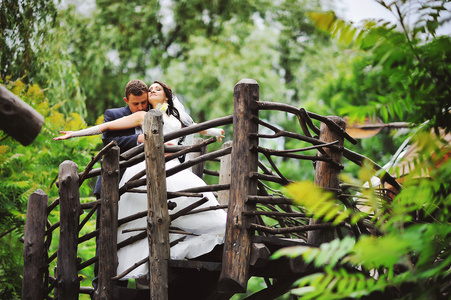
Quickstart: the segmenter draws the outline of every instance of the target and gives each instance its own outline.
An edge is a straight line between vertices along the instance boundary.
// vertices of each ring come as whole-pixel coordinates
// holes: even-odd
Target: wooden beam
[[[254,210],[255,204],[246,202],[248,195],[256,195],[257,191],[257,179],[249,176],[250,172],[256,172],[258,168],[258,153],[249,151],[251,148],[258,146],[258,138],[255,136],[258,131],[258,123],[253,121],[253,116],[258,117],[258,111],[256,103],[259,99],[259,85],[254,79],[243,79],[235,85],[234,92],[234,113],[233,117],[234,131],[232,151],[231,155],[233,164],[231,171],[230,198],[226,228],[226,232],[223,256],[223,266],[220,277],[219,286],[219,291],[224,293],[231,292],[242,293],[246,292],[249,275],[249,266],[251,247],[251,237],[252,233],[248,229],[248,225],[250,217],[243,214],[243,211]]]
[[[44,121],[44,117],[36,111],[33,108],[11,92],[7,88],[0,84],[0,129],[2,130],[7,134],[11,136],[25,146],[31,144],[40,132]]]
[[[39,188],[28,197],[27,214],[25,226],[24,243],[24,249],[23,253],[24,261],[23,274],[22,295],[22,299],[31,300],[39,300],[44,299],[44,275],[43,268],[45,265],[45,237],[47,217],[48,196]]]
[[[229,184],[230,184],[231,178],[231,154],[228,154],[221,157],[220,160],[219,183],[220,185]],[[218,191],[218,202],[222,205],[228,205],[230,196],[230,190],[228,189],[224,190]],[[232,141],[227,141],[222,145],[222,149],[229,148],[227,147],[232,147]]]
[[[148,208],[147,223],[147,230],[149,250],[150,299],[157,300],[164,300],[168,299],[168,264],[170,247],[169,238],[169,231],[170,219],[168,211],[164,149],[163,136],[163,116],[160,110],[151,110],[145,116],[143,129],[145,136],[144,150],[145,152],[147,180],[147,197]]]
[[[78,168],[76,163],[67,160],[60,164],[59,173],[59,179],[60,185],[59,189],[60,205],[60,236],[57,257],[57,263],[56,278],[57,284],[55,294],[57,299],[77,300],[79,297],[79,288],[80,284],[78,279],[77,264],[78,231],[80,208],[79,185]]]
[[[174,268],[179,268],[194,269],[198,270],[203,269],[210,271],[219,271],[221,268],[221,263],[219,262],[202,261],[192,260],[169,260],[169,267]]]
[[[250,260],[250,265],[256,267],[263,267],[266,263],[268,259],[271,254],[270,250],[267,248],[265,244],[261,243],[252,243],[252,246]]]
[[[98,253],[99,257],[98,272],[98,285],[95,294],[95,299],[112,299],[116,292],[116,285],[112,278],[116,275],[117,269],[117,230],[118,226],[119,176],[119,159],[120,149],[118,146],[114,146],[106,153],[102,161],[101,170],[101,182],[102,186],[101,191],[100,220],[96,220],[100,223],[99,241],[98,245],[99,249]]]
[[[315,175],[315,184],[322,188],[339,190],[339,175],[341,171],[339,168],[335,167],[329,163],[324,161],[317,161]],[[335,238],[335,228],[329,228],[327,229],[315,230],[308,233],[307,243],[313,245],[319,245],[322,243],[329,242]],[[343,136],[338,132],[330,128],[325,123],[321,123],[320,134],[319,139],[327,143],[333,142],[338,140],[338,146],[342,149],[344,141]],[[329,148],[324,148],[327,155],[331,157],[334,163],[341,165],[343,155],[343,151]],[[346,123],[342,118],[335,116],[327,117],[343,130],[346,130]],[[310,225],[321,223],[318,221],[311,218]]]

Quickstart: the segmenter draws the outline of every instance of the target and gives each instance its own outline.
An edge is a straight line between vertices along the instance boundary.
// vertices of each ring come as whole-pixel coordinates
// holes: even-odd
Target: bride
[[[182,230],[189,234],[169,234],[170,242],[179,241],[170,248],[170,259],[191,259],[210,252],[215,246],[223,243],[225,230],[226,214],[223,210],[211,210],[204,212],[182,216],[172,221],[170,226]],[[190,125],[192,120],[176,97],[173,98],[172,90],[163,82],[155,81],[149,88],[149,103],[153,108],[163,110],[163,132],[166,134]],[[75,132],[69,131],[61,131],[64,135],[53,139],[60,140],[75,137],[100,134],[107,130],[119,130],[141,126],[146,112],[139,111],[131,115],[109,122]],[[146,238],[118,250],[118,263],[117,274],[120,274],[141,260],[148,256],[148,243]],[[118,212],[118,219],[143,211],[147,209],[147,195],[139,193],[125,193],[120,197]],[[186,169],[167,178],[167,191],[177,191],[207,185],[204,181],[189,170]],[[124,224],[119,227],[117,241],[119,243],[136,234],[131,232],[122,232],[126,229],[146,228],[146,217],[145,217]],[[119,187],[123,186],[133,176],[145,168],[145,161],[127,168],[120,182]],[[170,200],[177,204],[175,209],[169,212],[173,214],[199,200],[199,198],[182,196]],[[127,280],[133,278],[141,278],[148,274],[148,262],[133,270],[120,280]],[[220,205],[211,192],[206,192],[202,195],[209,200],[198,208]],[[199,132],[203,134],[216,136],[220,142],[224,136],[224,130],[214,128]],[[166,163],[166,169],[170,169],[180,163],[175,159]],[[174,140],[165,144],[179,144]]]

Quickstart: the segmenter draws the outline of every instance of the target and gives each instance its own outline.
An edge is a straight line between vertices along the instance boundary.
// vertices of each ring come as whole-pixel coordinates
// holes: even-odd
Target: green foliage
[[[281,101],[284,93],[283,86],[279,84],[279,79],[274,70],[278,55],[273,48],[273,41],[276,37],[276,33],[268,28],[262,29],[252,25],[242,26],[236,31],[237,24],[231,21],[225,24],[221,35],[210,39],[201,36],[190,39],[191,49],[188,53],[188,58],[182,63],[175,61],[171,63],[165,74],[166,81],[171,83],[175,92],[183,97],[184,102],[195,120],[199,122],[233,113],[233,87],[241,78],[252,78],[258,81],[261,88],[260,93],[262,99]]]
[[[7,233],[6,235],[1,237],[0,244],[0,298],[3,299],[20,299],[22,284],[22,269],[19,267],[23,265],[22,255],[23,251],[23,246],[16,238],[22,234],[17,228],[15,231]]]
[[[54,22],[57,11],[57,3],[60,1],[46,0],[40,1],[2,1],[0,8],[0,25],[1,45],[0,50],[1,64],[0,73],[3,81],[7,75],[13,78],[20,78],[27,74],[31,75],[28,79],[33,78],[35,74],[39,71],[39,65],[35,63],[39,58],[41,49],[34,44],[39,43],[44,40],[50,25]]]
[[[62,29],[61,14],[58,10],[59,1],[44,0],[42,1],[8,1],[0,6],[1,19],[0,23],[1,41],[0,53],[1,61],[0,71],[2,81],[6,82],[20,78],[26,84],[36,84],[47,91],[47,96],[51,106],[62,103],[62,110],[67,113],[71,112],[78,113],[84,118],[86,114],[84,97],[79,84],[78,73],[72,61],[67,46],[69,42],[70,35]]]
[[[230,1],[154,1],[98,1],[89,14],[83,14],[74,6],[70,6],[63,12],[61,29],[67,38],[72,60],[77,63],[78,79],[87,98],[88,122],[92,123],[98,115],[102,114],[105,108],[124,105],[123,98],[125,84],[132,78],[140,78],[149,83],[154,80],[160,80],[164,71],[173,61],[185,61],[192,46],[189,40],[193,37],[204,37],[209,39],[222,34],[226,23],[232,20],[245,26],[253,22],[252,15],[271,6],[271,1],[261,0],[248,2]]]
[[[324,243],[318,248],[314,248],[305,246],[301,246],[289,247],[282,249],[273,255],[273,258],[277,259],[283,256],[287,256],[293,258],[302,255],[306,263],[313,263],[317,266],[327,265],[331,268],[334,268],[345,256],[350,254],[355,244],[355,240],[349,237],[345,237],[342,241],[337,239],[329,243]]]
[[[86,126],[82,118],[76,112],[67,117],[58,111],[59,105],[51,106],[43,91],[36,85],[27,85],[19,80],[14,82],[7,82],[5,86],[44,116],[45,120],[41,133],[31,145],[25,147],[11,138],[6,137],[4,133],[0,133],[0,223],[0,290],[4,293],[2,299],[12,299],[12,295],[20,295],[22,285],[21,280],[23,262],[22,258],[23,246],[19,239],[23,234],[23,226],[25,222],[28,196],[37,189],[41,189],[49,195],[50,202],[54,200],[58,195],[54,184],[57,179],[59,164],[65,160],[72,160],[82,167],[88,163],[93,153],[91,151],[100,141],[100,137],[91,137],[84,139],[75,140],[64,143],[52,141],[53,137],[59,135],[59,130],[70,129],[80,129]],[[87,183],[80,188],[81,197],[89,196],[91,189]],[[56,222],[55,217],[50,216],[51,222]]]
[[[259,83],[261,100],[288,103],[296,105],[299,94],[298,80],[288,83],[296,78],[291,75],[300,64],[300,52],[307,48],[321,47],[313,43],[315,39],[313,23],[306,17],[306,11],[319,8],[318,1],[291,1],[274,2],[264,15],[259,12],[265,8],[265,4],[257,5],[251,21],[243,23],[239,17],[222,22],[222,29],[213,36],[200,34],[191,36],[186,43],[186,52],[183,60],[172,60],[162,75],[164,81],[169,83],[190,112],[196,122],[200,122],[233,113],[233,87],[241,78],[253,78]],[[281,159],[276,163],[289,174],[290,178],[309,179],[313,176],[311,164],[300,165]],[[299,131],[299,126],[295,119],[287,118],[287,114],[261,111],[259,116],[272,124],[277,124],[288,130]],[[282,138],[266,142],[262,147],[275,148],[302,148],[298,145],[286,145],[291,142]],[[233,133],[230,128],[226,128],[226,139],[232,138]],[[312,40],[312,45],[304,43],[307,38]],[[310,170],[300,173],[299,169]]]
[[[382,5],[397,13],[400,30],[394,25],[384,21],[371,20],[366,22],[363,28],[359,28],[339,20],[332,14],[314,13],[310,14],[320,29],[330,33],[345,47],[353,46],[352,50],[366,57],[365,68],[357,68],[351,78],[341,77],[348,83],[359,78],[364,79],[369,89],[367,93],[375,98],[360,103],[359,110],[355,109],[356,102],[342,107],[339,112],[346,115],[351,113],[355,116],[363,117],[380,115],[386,121],[393,118],[408,119],[413,123],[421,123],[427,120],[432,120],[436,126],[449,127],[448,110],[450,106],[450,87],[445,83],[450,81],[451,37],[435,37],[435,29],[441,24],[438,20],[441,11],[445,10],[446,1],[427,1],[420,6],[416,3],[412,5],[410,1],[392,1],[388,4],[384,1],[377,1]],[[413,30],[408,30],[407,20],[415,12],[425,15],[426,22],[421,18],[412,24]],[[385,80],[379,85],[367,80],[373,78]]]
[[[371,219],[374,225],[374,232],[379,232],[379,236],[362,236],[357,240],[348,236],[341,240],[337,239],[323,244],[318,248],[304,247],[287,248],[276,253],[274,259],[283,255],[293,257],[301,255],[306,263],[311,263],[318,269],[323,269],[323,271],[300,279],[297,284],[300,288],[292,291],[293,294],[302,295],[308,299],[331,299],[358,298],[380,291],[387,294],[386,298],[421,299],[440,299],[449,293],[447,285],[451,260],[449,216],[450,202],[450,184],[442,179],[448,178],[451,160],[436,168],[432,167],[442,161],[442,157],[427,158],[426,160],[408,175],[403,190],[389,206],[390,210],[379,207],[380,213]],[[301,204],[318,201],[318,207],[327,206],[329,209],[327,214],[322,208],[314,217],[341,218],[343,213],[333,208],[332,204],[326,204],[316,192],[312,191],[312,187],[297,185],[288,188]],[[420,167],[426,167],[429,171],[432,179],[412,180],[422,172]],[[368,200],[367,206],[375,205]],[[353,224],[349,218],[346,223]],[[427,298],[436,294],[436,298]]]
[[[345,210],[342,205],[337,205],[336,201],[334,201],[332,193],[324,191],[310,182],[297,182],[287,186],[287,192],[296,204],[300,205],[306,209],[314,218],[321,219],[327,222],[332,221],[333,225],[337,225],[350,217],[351,210]]]
[[[319,248],[301,247],[284,249],[276,254],[275,259],[283,255],[294,257],[301,255],[305,261],[317,269],[314,274],[300,278],[295,289],[290,292],[306,299],[347,299],[351,298],[416,299],[446,299],[450,294],[449,286],[451,259],[449,218],[451,186],[449,182],[451,162],[448,158],[449,142],[440,141],[423,128],[413,137],[417,155],[409,165],[407,174],[405,164],[395,172],[403,175],[403,190],[391,201],[371,195],[376,191],[373,186],[348,199],[346,210],[341,203],[319,193],[305,183],[301,183],[288,187],[288,192],[316,218],[331,221],[345,216],[344,221],[351,226],[360,221],[370,225],[372,235],[349,237],[323,244]],[[398,14],[399,27],[380,21],[369,21],[359,28],[336,19],[333,14],[311,14],[319,29],[329,33],[338,41],[337,47],[349,50],[351,68],[334,75],[334,80],[328,80],[326,88],[318,91],[328,96],[330,103],[336,103],[339,112],[359,117],[380,116],[386,121],[398,118],[416,123],[427,121],[431,127],[442,128],[447,133],[450,129],[448,113],[449,106],[449,86],[442,85],[449,80],[449,49],[450,38],[435,36],[440,11],[444,9],[445,1],[427,1],[420,6],[406,1],[377,1]],[[350,185],[359,185],[370,180],[372,175],[367,168],[363,168],[357,180],[352,180]],[[412,29],[408,30],[406,20],[413,10],[421,15],[418,21],[411,23]],[[356,207],[364,207],[368,212],[364,214],[355,211]],[[361,92],[367,93],[362,99],[353,98]],[[333,92],[326,92],[329,86]],[[342,178],[350,180],[350,175]]]
[[[333,299],[356,298],[360,298],[367,295],[371,292],[380,291],[386,288],[381,279],[377,281],[371,278],[367,278],[360,273],[352,274],[345,272],[342,268],[341,272],[339,271],[330,270],[326,273],[316,273],[305,277],[297,282],[299,285],[304,287],[293,289],[292,294],[303,297],[301,299]],[[320,288],[317,289],[313,288],[319,284]]]
[[[383,275],[377,280],[371,277],[367,277],[363,274],[359,272],[350,272],[348,266],[342,266],[344,261],[355,252],[357,247],[353,238],[346,237],[342,240],[335,240],[329,243],[324,243],[318,248],[314,248],[302,246],[285,248],[275,253],[274,258],[278,258],[282,256],[295,257],[301,255],[306,263],[313,263],[315,267],[324,267],[324,273],[315,273],[303,277],[294,284],[300,288],[294,288],[290,293],[308,299],[332,299],[359,298],[363,296],[371,294],[372,292],[384,290],[387,284]],[[373,254],[375,248],[371,248]],[[376,250],[380,254],[380,250]]]

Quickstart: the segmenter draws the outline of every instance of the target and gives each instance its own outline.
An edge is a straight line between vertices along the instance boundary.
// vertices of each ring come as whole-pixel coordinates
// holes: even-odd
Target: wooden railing
[[[276,159],[280,157],[286,160],[299,161],[309,160],[315,162],[316,168],[302,171],[315,173],[315,183],[322,188],[335,192],[337,198],[344,197],[338,176],[342,168],[342,156],[362,166],[365,157],[343,147],[344,139],[356,143],[346,132],[343,120],[337,117],[324,117],[286,104],[260,101],[258,84],[255,80],[244,79],[236,84],[234,92],[234,114],[185,128],[162,136],[162,117],[160,112],[152,111],[147,114],[144,125],[145,143],[121,154],[113,142],[102,149],[81,173],[74,162],[66,161],[59,166],[59,198],[48,204],[48,198],[40,189],[30,196],[25,230],[23,299],[52,299],[78,299],[80,293],[94,293],[94,299],[112,299],[118,296],[116,282],[132,269],[116,275],[117,261],[117,249],[142,238],[148,238],[150,257],[138,263],[151,263],[149,299],[168,299],[168,269],[176,265],[197,269],[204,268],[220,272],[216,299],[229,299],[233,294],[245,292],[250,275],[266,278],[278,278],[278,285],[270,285],[257,295],[263,299],[284,293],[299,274],[308,270],[298,258],[275,263],[268,258],[277,249],[291,245],[318,245],[336,238],[336,226],[311,220],[310,216],[272,185],[284,186],[292,182],[277,166]],[[169,232],[171,199],[182,195],[193,196],[206,191],[214,191],[221,205],[210,209],[228,209],[226,232],[222,258],[217,264],[185,261],[176,263],[169,260]],[[165,146],[164,142],[210,128],[233,124],[233,140],[225,143],[221,149],[211,152],[204,151],[216,139],[212,138],[189,147]],[[215,184],[186,191],[166,192],[166,177],[189,167],[200,176],[206,175],[215,177]],[[118,201],[124,192],[147,193],[149,209],[118,221]],[[281,129],[259,118],[259,112],[268,110],[295,115],[303,134]],[[79,187],[86,178],[102,176],[102,192],[100,201],[80,204]],[[147,229],[138,233],[132,238],[117,245],[117,229],[121,223],[147,216]],[[275,150],[262,147],[266,140],[275,138],[294,139],[311,145],[298,149]],[[99,266],[97,290],[80,286],[79,271],[96,262]],[[98,238],[98,255],[81,262],[77,257],[77,245],[96,237]],[[146,168],[119,189],[119,171],[146,159]],[[100,207],[99,229],[80,236],[80,231]],[[166,171],[165,162],[190,152],[200,155]],[[54,253],[49,253],[52,237],[59,227],[60,232],[58,250]],[[53,225],[48,221],[47,215],[59,207],[61,220]],[[207,161],[220,162],[219,171],[212,171],[202,167]],[[196,213],[199,201],[178,214]],[[388,174],[384,174],[383,179],[399,189],[397,182]],[[49,267],[56,258],[56,269],[52,277]],[[91,168],[103,157],[101,170]],[[350,230],[351,234],[365,233],[364,227],[357,230]],[[261,128],[274,133],[263,135]],[[309,155],[296,153],[305,151],[316,153]],[[321,122],[320,129],[313,122]],[[381,169],[374,162],[374,169]],[[84,211],[88,212],[80,221]],[[168,152],[174,153],[165,157]]]

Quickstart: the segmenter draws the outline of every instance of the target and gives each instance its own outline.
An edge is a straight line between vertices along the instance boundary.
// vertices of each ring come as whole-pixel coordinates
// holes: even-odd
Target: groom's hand
[[[144,134],[139,134],[137,138],[137,142],[140,143],[144,143],[145,139],[144,141]]]

